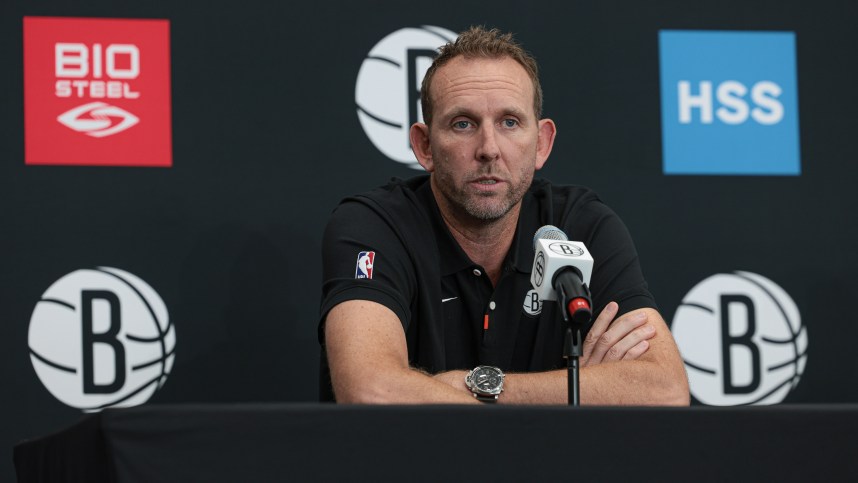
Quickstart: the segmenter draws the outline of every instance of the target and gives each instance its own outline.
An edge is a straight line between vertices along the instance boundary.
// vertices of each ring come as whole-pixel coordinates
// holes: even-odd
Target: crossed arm
[[[464,383],[465,370],[443,372],[433,376],[409,367],[405,335],[398,317],[383,305],[363,300],[354,300],[339,304],[330,311],[325,321],[325,339],[334,392],[339,403],[477,403]],[[584,354],[581,361],[581,403],[591,405],[688,405],[689,393],[683,364],[669,330],[658,312],[652,309],[641,309],[630,312],[615,320],[617,305],[611,302],[598,317],[584,342]],[[567,370],[547,372],[508,374],[499,402],[513,404],[565,404],[567,400]]]

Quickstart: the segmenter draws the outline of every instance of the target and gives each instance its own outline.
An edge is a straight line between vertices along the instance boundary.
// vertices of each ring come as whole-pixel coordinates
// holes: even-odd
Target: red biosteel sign
[[[169,20],[38,17],[24,17],[25,165],[125,166],[171,167],[172,160]]]

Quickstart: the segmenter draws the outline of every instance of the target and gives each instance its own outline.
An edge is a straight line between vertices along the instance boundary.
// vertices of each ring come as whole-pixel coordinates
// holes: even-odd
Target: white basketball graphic
[[[176,341],[175,326],[170,323],[167,308],[158,294],[144,281],[132,274],[115,268],[101,267],[75,271],[59,279],[47,289],[33,311],[29,327],[30,358],[37,375],[51,394],[67,405],[87,411],[97,411],[107,407],[128,407],[144,403],[164,384],[173,364]]]
[[[807,361],[808,336],[795,303],[783,289],[767,278],[748,272],[736,272],[732,274],[716,274],[700,282],[685,296],[672,321],[671,328],[685,362],[692,395],[703,404],[725,406],[760,404],[775,404],[781,402],[798,383]]]
[[[416,169],[421,169],[410,147],[409,132],[411,121],[422,122],[419,95],[421,82],[432,61],[431,57],[425,54],[430,51],[435,52],[443,45],[457,37],[455,33],[439,27],[423,26],[419,28],[403,28],[388,35],[372,48],[362,65],[358,74],[355,93],[357,112],[362,127],[373,144],[387,157]]]

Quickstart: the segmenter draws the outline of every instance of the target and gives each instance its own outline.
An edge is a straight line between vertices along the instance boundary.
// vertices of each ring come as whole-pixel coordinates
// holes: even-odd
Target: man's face
[[[439,204],[459,216],[466,215],[479,220],[498,220],[516,207],[531,184],[535,169],[541,168],[547,156],[538,155],[540,124],[533,109],[534,85],[523,67],[511,58],[492,59],[456,57],[439,69],[433,79],[430,92],[434,106],[432,123],[428,130],[428,146],[430,155],[423,167],[433,173],[433,184]]]

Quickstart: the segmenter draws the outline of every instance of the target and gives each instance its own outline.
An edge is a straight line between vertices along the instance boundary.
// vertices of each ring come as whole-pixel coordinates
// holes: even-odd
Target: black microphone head
[[[536,250],[537,240],[542,239],[548,239],[555,240],[568,241],[568,237],[563,231],[556,227],[552,225],[545,225],[538,229],[535,234],[533,240],[533,244],[534,250]]]

